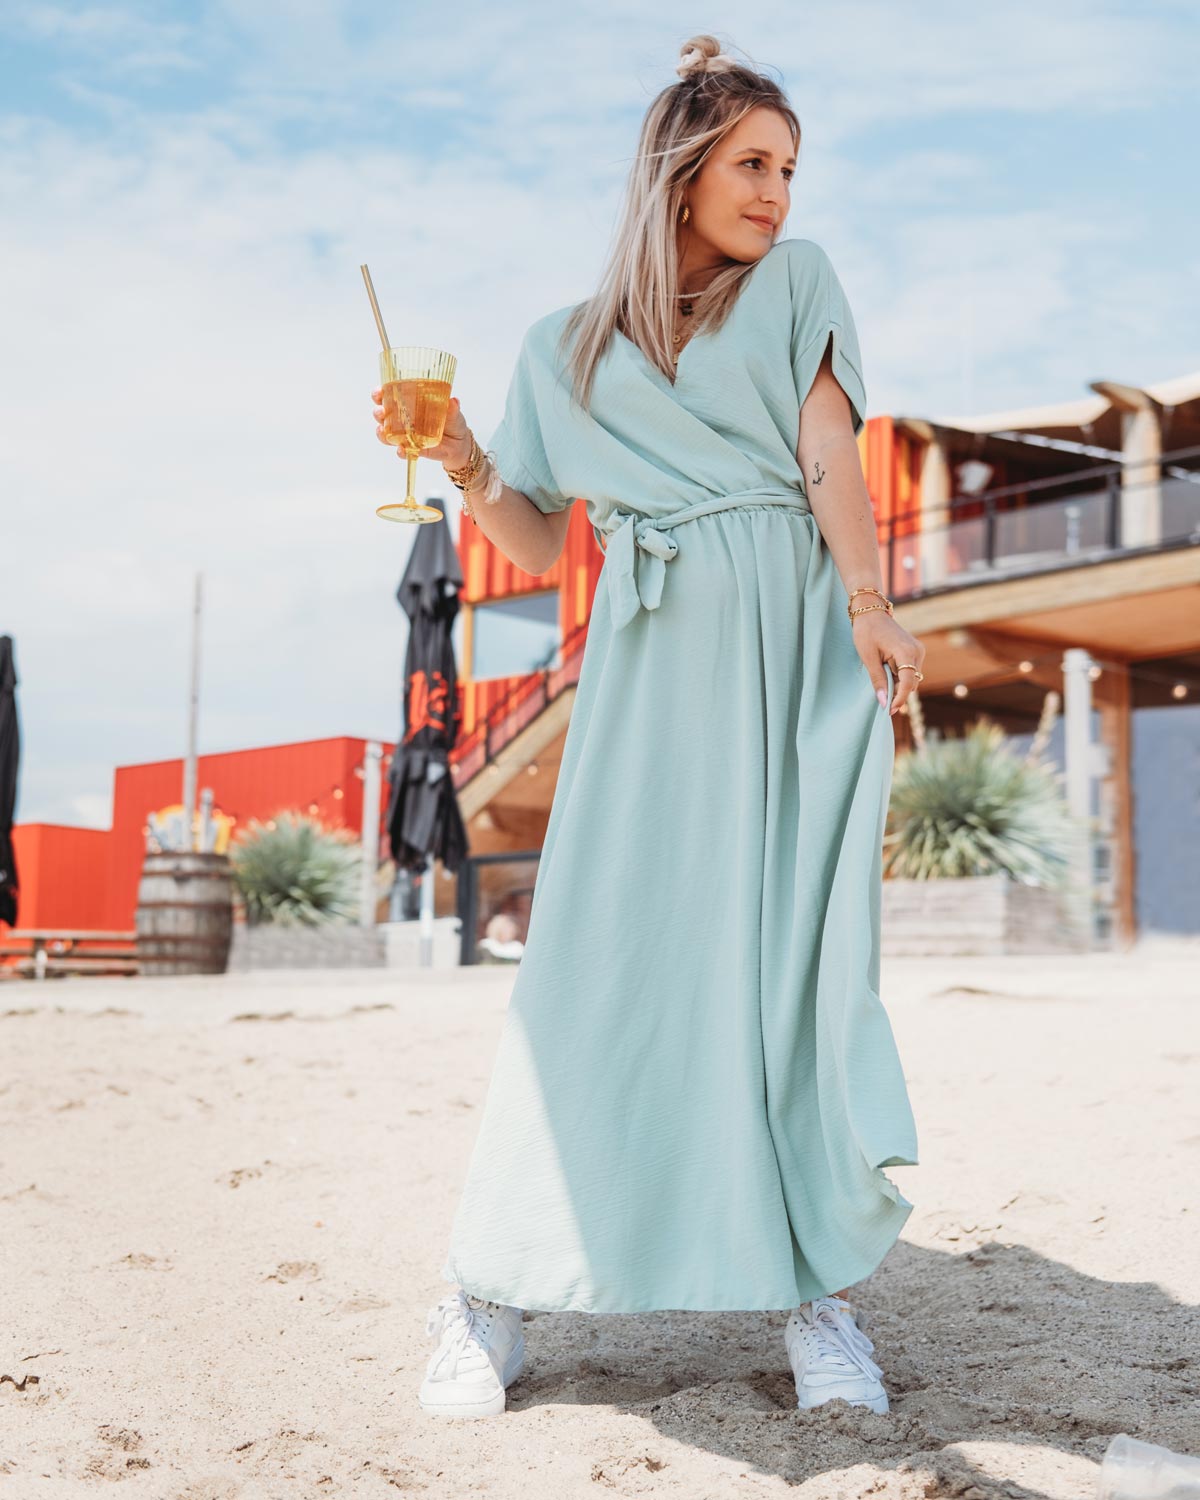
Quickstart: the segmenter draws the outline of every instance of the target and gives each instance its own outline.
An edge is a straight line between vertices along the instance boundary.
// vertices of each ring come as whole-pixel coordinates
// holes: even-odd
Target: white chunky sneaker
[[[445,1416],[480,1417],[502,1414],[506,1405],[506,1389],[524,1370],[525,1350],[521,1309],[478,1297],[460,1288],[443,1298],[427,1315],[426,1332],[440,1341],[430,1358],[418,1397],[423,1410]]]
[[[856,1324],[851,1303],[837,1296],[827,1295],[801,1305],[791,1313],[785,1329],[785,1343],[795,1378],[799,1409],[809,1409],[838,1397],[883,1415],[889,1408],[888,1397],[881,1382],[882,1368],[870,1357],[875,1345]]]

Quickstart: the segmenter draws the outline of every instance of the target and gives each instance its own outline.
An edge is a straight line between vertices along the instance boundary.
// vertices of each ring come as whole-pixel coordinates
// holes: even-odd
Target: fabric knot
[[[707,515],[751,505],[781,505],[811,516],[811,510],[803,496],[793,488],[764,485],[722,496],[712,496],[665,515],[649,516],[617,509],[614,513],[622,523],[608,534],[603,572],[607,575],[613,628],[624,628],[642,609],[658,609],[662,598],[666,563],[677,557],[678,544],[667,531]]]
[[[608,540],[605,563],[614,626],[620,628],[629,623],[641,608],[652,610],[659,607],[662,597],[666,564],[678,553],[678,543],[670,535],[654,528],[648,519],[629,514]]]

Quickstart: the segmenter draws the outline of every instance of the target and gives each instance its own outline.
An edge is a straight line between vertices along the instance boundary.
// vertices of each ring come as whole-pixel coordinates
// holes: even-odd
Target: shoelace
[[[473,1340],[481,1355],[487,1359],[487,1350],[476,1337],[476,1320],[480,1313],[485,1315],[479,1320],[484,1323],[490,1316],[491,1304],[483,1303],[479,1309],[472,1305],[465,1293],[460,1289],[440,1300],[427,1316],[426,1333],[433,1337],[440,1337],[451,1327],[454,1332],[437,1359],[439,1370],[450,1356],[455,1364],[469,1342]]]
[[[819,1336],[830,1339],[845,1360],[871,1378],[878,1379],[882,1377],[882,1368],[870,1357],[875,1345],[854,1321],[849,1304],[835,1297],[822,1297],[811,1302],[812,1315],[811,1324],[800,1316],[799,1321],[805,1329],[812,1328]]]

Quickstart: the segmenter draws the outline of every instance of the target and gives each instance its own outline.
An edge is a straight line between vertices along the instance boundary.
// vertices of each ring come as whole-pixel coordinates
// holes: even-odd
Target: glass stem
[[[417,501],[415,494],[415,483],[417,459],[417,455],[410,452],[407,456],[407,492],[405,504],[416,505]]]

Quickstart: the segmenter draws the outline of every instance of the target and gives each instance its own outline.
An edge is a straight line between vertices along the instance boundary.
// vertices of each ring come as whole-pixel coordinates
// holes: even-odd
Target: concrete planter
[[[922,880],[899,878],[882,881],[881,951],[884,956],[1029,954],[1089,951],[1091,941],[1080,935],[1062,891],[1052,888],[1028,886],[1000,873],[984,876]]]
[[[422,966],[420,940],[421,924],[419,920],[382,923],[379,930],[384,934],[387,967],[402,969],[445,969],[459,967],[461,960],[461,919],[456,916],[446,916],[433,919],[431,964]]]
[[[350,922],[312,927],[237,923],[234,927],[228,967],[231,972],[267,969],[352,968],[383,968],[386,964],[385,940],[379,928],[363,928]]]

